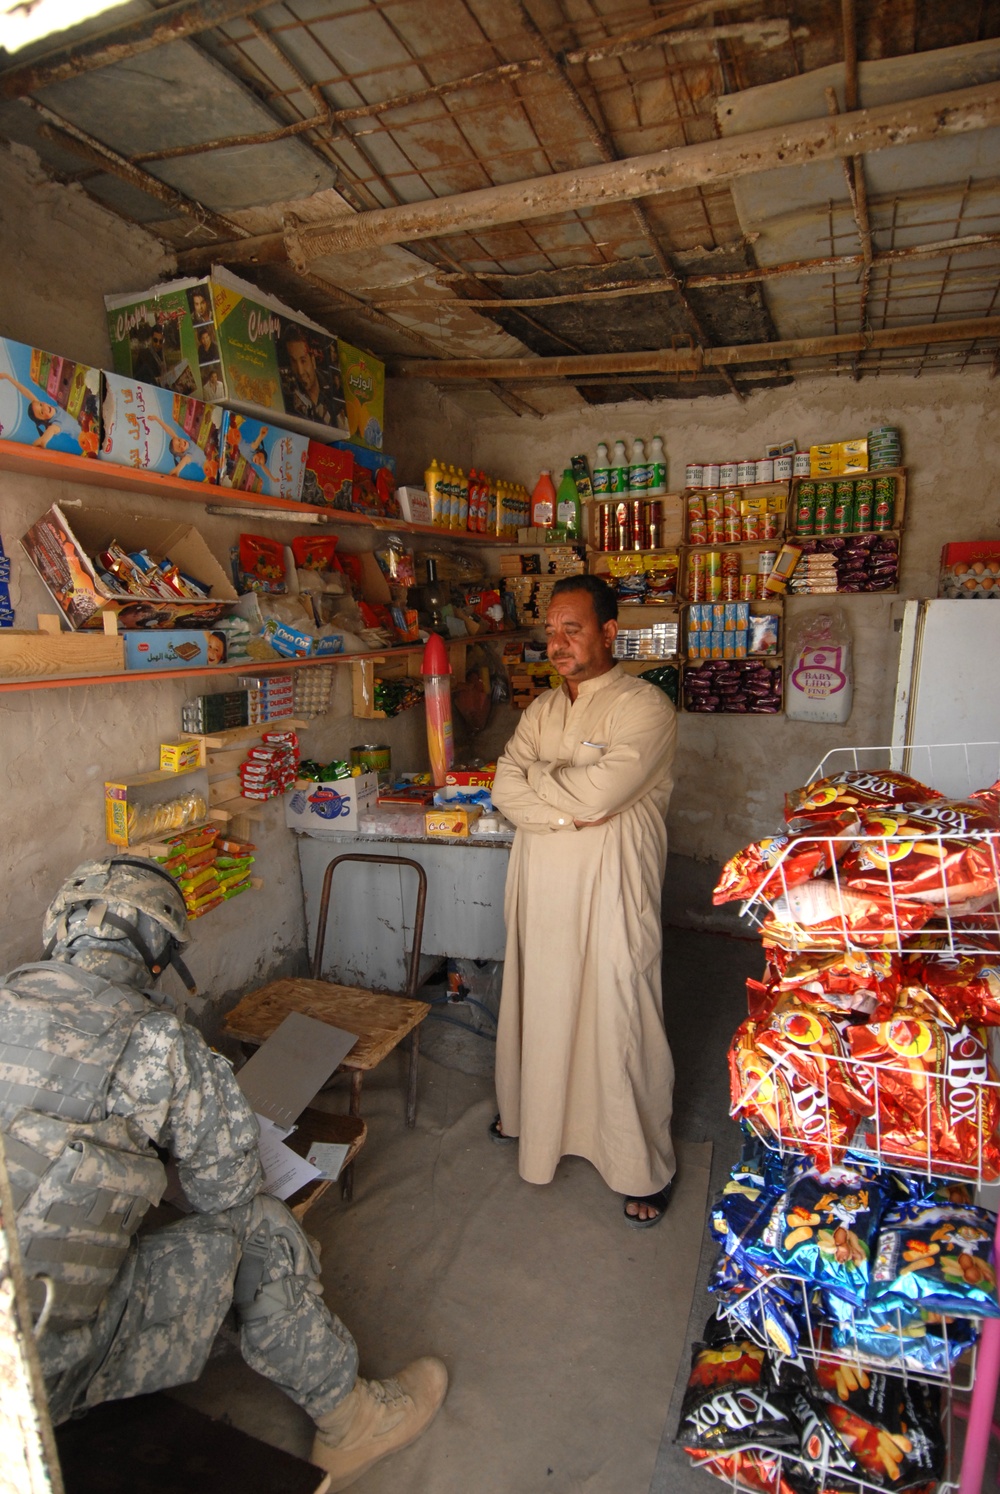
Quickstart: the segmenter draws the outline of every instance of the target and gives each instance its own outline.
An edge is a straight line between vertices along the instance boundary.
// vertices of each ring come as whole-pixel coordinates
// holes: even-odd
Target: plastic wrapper
[[[942,1003],[954,1021],[969,1021],[976,1025],[1000,1026],[1000,955],[969,953],[951,957],[929,955],[915,956],[912,962],[918,983]]]
[[[1000,821],[984,801],[938,801],[884,812],[862,812],[863,837],[850,847],[843,859],[842,877],[849,890],[923,901],[952,908],[996,891],[1000,842]]]
[[[720,905],[733,900],[751,898],[778,867],[770,883],[774,894],[819,876],[830,870],[833,861],[849,849],[849,843],[830,841],[821,837],[854,835],[861,826],[857,815],[850,810],[826,819],[812,820],[805,818],[791,822],[787,834],[767,838],[746,847],[726,863],[713,893],[713,904]]]
[[[889,1490],[920,1490],[942,1475],[945,1450],[940,1421],[940,1398],[936,1388],[887,1376],[880,1378],[887,1382],[884,1399],[866,1415],[841,1401],[811,1402],[819,1417],[827,1423],[839,1443],[856,1466],[855,1476]],[[826,1480],[826,1488],[837,1489],[836,1477]],[[854,1399],[867,1399],[864,1393]]]
[[[928,904],[896,898],[892,899],[839,887],[830,879],[818,879],[800,885],[774,901],[771,911],[762,924],[764,942],[788,949],[833,950],[848,947],[895,949],[902,937],[918,932],[932,918],[934,909]]]
[[[859,1119],[857,1112],[827,1101],[823,1091],[800,1077],[794,1068],[780,1063],[758,1048],[756,1040],[759,1024],[748,1020],[738,1028],[729,1050],[731,1113],[735,1118],[748,1121],[754,1128],[786,1147],[798,1148],[809,1155],[819,1167],[829,1167],[842,1160],[857,1130]]]
[[[937,1165],[941,1171],[962,1170],[990,1180],[1000,1177],[1000,1101],[995,1070],[989,1060],[982,1030],[965,1026],[950,1028],[914,1017],[899,1016],[887,1023],[852,1027],[847,1034],[852,1055],[865,1063],[857,1072],[877,1103],[882,1149],[891,1154]]]
[[[792,1070],[807,1084],[814,1086],[836,1107],[865,1116],[872,1114],[872,1103],[843,1062],[850,1050],[835,1019],[807,1007],[793,992],[780,995],[768,1018],[759,1024],[756,1039],[758,1049]]]
[[[885,1362],[887,1366],[921,1376],[948,1377],[953,1366],[978,1339],[978,1329],[973,1320],[956,1318],[942,1319],[941,1315],[912,1310],[910,1305],[894,1299],[889,1306],[874,1305],[865,1312],[854,1312],[842,1322],[836,1322],[830,1329],[830,1342],[834,1350]]]
[[[789,821],[804,815],[814,819],[832,818],[846,809],[854,811],[888,809],[901,804],[912,805],[942,799],[943,795],[905,774],[893,771],[871,771],[856,769],[835,774],[788,793],[785,802],[785,818]]]
[[[774,1392],[765,1351],[748,1340],[736,1339],[713,1344],[695,1344],[692,1351],[692,1367],[681,1410],[678,1439],[687,1450],[727,1450],[749,1442],[771,1448],[793,1448],[799,1444],[799,1429],[787,1406],[787,1398]]]
[[[796,1463],[786,1456],[750,1448],[722,1454],[716,1454],[691,1448],[684,1448],[693,1462],[729,1485],[734,1485],[764,1494],[815,1494],[816,1485],[813,1479]]]
[[[865,1305],[879,1221],[886,1204],[885,1188],[877,1181],[853,1170],[837,1169],[820,1174],[812,1172],[797,1180],[773,1208],[769,1221],[748,1253],[760,1263],[815,1284],[857,1306]]]
[[[903,978],[901,959],[892,953],[872,950],[841,952],[791,954],[776,948],[770,955],[770,980],[780,991],[794,991],[801,1001],[819,1010],[834,1013],[857,1012],[875,1021],[887,1020],[892,1014]]]
[[[898,1301],[958,1317],[1000,1317],[992,1258],[995,1215],[974,1206],[925,1206],[918,1203],[898,1206],[884,1219],[872,1275],[872,1303],[886,1305]]]

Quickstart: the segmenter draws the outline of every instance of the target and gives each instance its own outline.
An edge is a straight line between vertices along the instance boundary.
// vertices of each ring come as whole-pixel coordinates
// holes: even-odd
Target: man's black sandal
[[[500,1123],[501,1117],[498,1113],[488,1128],[490,1139],[498,1144],[516,1144],[519,1138],[506,1135],[502,1132]]]
[[[672,1179],[659,1192],[645,1197],[629,1196],[625,1198],[623,1210],[626,1224],[630,1227],[641,1229],[652,1227],[660,1222],[669,1203],[673,1185]],[[644,1204],[659,1211],[646,1219],[628,1213],[629,1204]]]

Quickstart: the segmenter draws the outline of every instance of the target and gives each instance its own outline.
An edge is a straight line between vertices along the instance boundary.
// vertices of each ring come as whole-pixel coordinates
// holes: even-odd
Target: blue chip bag
[[[886,1186],[876,1177],[843,1167],[821,1173],[810,1171],[795,1181],[775,1206],[759,1240],[747,1251],[756,1261],[809,1282],[839,1296],[857,1307],[866,1305],[872,1259],[879,1220],[886,1206]]]
[[[884,1219],[872,1275],[871,1303],[908,1302],[939,1313],[969,1317],[1000,1317],[995,1269],[992,1264],[995,1215],[972,1205],[928,1204],[917,1202],[898,1205]]]
[[[903,1312],[898,1323],[894,1315],[873,1309],[868,1313],[857,1314],[851,1322],[831,1329],[831,1343],[835,1350],[846,1351],[863,1359],[880,1361],[889,1368],[917,1375],[932,1375],[948,1378],[951,1367],[978,1340],[978,1328],[971,1319],[927,1320],[920,1314],[915,1318]]]

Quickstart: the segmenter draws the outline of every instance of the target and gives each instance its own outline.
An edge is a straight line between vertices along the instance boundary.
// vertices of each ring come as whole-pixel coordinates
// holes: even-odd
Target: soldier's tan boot
[[[352,1392],[330,1412],[316,1420],[317,1432],[310,1459],[331,1474],[330,1493],[348,1488],[379,1460],[413,1443],[431,1423],[446,1395],[448,1377],[445,1365],[437,1358],[425,1357],[412,1362],[395,1377],[381,1382],[358,1379]]]

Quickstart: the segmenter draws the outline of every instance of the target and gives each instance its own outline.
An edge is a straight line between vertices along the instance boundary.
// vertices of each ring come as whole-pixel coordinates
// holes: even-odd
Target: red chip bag
[[[860,827],[858,816],[852,811],[846,811],[814,820],[805,818],[792,821],[787,834],[769,837],[746,847],[726,863],[713,894],[713,904],[720,905],[733,900],[751,898],[765,882],[769,882],[769,896],[775,897],[788,888],[823,875],[849,849],[850,841],[845,838],[856,834]],[[845,837],[837,841],[828,837]]]
[[[776,901],[761,928],[766,943],[797,951],[834,950],[864,948],[902,949],[904,938],[920,930],[931,918],[934,910],[930,905],[913,900],[891,899],[845,887],[838,887],[830,877],[801,884]]]
[[[772,956],[774,971],[772,978],[782,991],[794,991],[801,1001],[816,1009],[834,1014],[847,1011],[860,1012],[873,1021],[887,1020],[891,1015],[901,986],[902,968],[900,956],[877,950],[792,954],[775,950]]]
[[[763,1449],[744,1449],[733,1452],[715,1453],[708,1450],[685,1447],[685,1451],[693,1463],[731,1486],[754,1491],[758,1494],[801,1494],[803,1486],[801,1482],[790,1482],[783,1472],[783,1461],[780,1455]]]
[[[782,1145],[809,1153],[821,1169],[827,1170],[843,1160],[858,1125],[858,1114],[837,1105],[818,1088],[802,1079],[793,1067],[778,1062],[757,1046],[759,1024],[747,1020],[736,1031],[729,1050],[731,1114],[735,1119],[748,1121],[756,1132]]]
[[[836,1022],[828,1016],[808,1007],[793,995],[783,994],[766,1021],[757,1026],[756,1043],[757,1049],[779,1061],[783,1068],[792,1070],[803,1082],[820,1090],[840,1109],[866,1116],[872,1115],[873,1107],[868,1098],[853,1081],[850,1070],[842,1061],[848,1056],[848,1047]]]
[[[864,809],[875,810],[904,804],[913,805],[943,798],[941,794],[908,775],[893,771],[848,770],[822,779],[786,795],[785,818],[790,821],[804,814],[814,819],[832,817],[847,809],[858,812]]]
[[[1000,955],[974,954],[947,956],[922,955],[914,960],[921,984],[945,1006],[955,1021],[967,1020],[979,1025],[1000,1026]]]
[[[995,894],[1000,872],[1000,822],[984,802],[940,800],[930,804],[900,807],[890,812],[861,811],[864,833],[843,858],[844,885],[855,891],[927,902],[955,909],[969,900]]]

